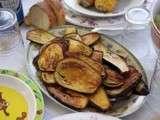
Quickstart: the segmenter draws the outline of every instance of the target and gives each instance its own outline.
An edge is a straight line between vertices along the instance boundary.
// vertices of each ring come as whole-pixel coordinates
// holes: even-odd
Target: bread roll
[[[29,12],[29,13],[25,19],[25,23],[28,25],[32,25],[41,29],[47,30],[52,27],[55,26],[57,26],[58,25],[56,16],[55,16],[50,7],[46,2],[46,1],[42,2],[36,4],[32,6]]]

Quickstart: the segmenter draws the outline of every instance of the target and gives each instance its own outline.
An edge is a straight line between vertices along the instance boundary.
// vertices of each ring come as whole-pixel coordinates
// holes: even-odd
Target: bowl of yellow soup
[[[32,90],[26,83],[18,78],[12,76],[6,75],[0,75],[0,120],[34,120],[34,119],[36,115],[36,99]]]

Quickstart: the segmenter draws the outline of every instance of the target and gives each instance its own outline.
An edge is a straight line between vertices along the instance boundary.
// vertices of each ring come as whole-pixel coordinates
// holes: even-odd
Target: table
[[[144,58],[139,58],[139,51],[137,51],[133,49],[131,51],[141,62],[147,73],[149,80],[151,77],[153,72],[156,59],[156,55],[151,39],[150,32],[150,28],[149,28],[139,34],[138,38],[137,37],[137,35],[134,36],[134,40],[135,39],[139,39],[147,42],[144,43],[147,43],[149,46],[149,52],[148,56],[142,57]],[[65,109],[53,102],[47,97],[44,94],[45,104],[46,105],[45,107],[44,120],[49,120],[54,117],[69,113],[70,113],[70,111],[66,109]],[[159,116],[153,112],[150,108],[150,103],[149,105],[148,100],[143,107],[135,113],[125,118],[122,119],[125,120],[157,120],[159,119],[155,117]],[[25,15],[26,15],[30,6],[40,0],[22,0]],[[24,41],[27,48],[28,42],[25,38],[26,38],[26,32],[28,29],[24,26],[26,25],[22,25],[21,27],[21,31],[23,38]],[[118,38],[114,38],[119,42],[121,42]],[[26,68],[24,68],[24,72],[26,73]],[[160,117],[160,114],[159,115]]]

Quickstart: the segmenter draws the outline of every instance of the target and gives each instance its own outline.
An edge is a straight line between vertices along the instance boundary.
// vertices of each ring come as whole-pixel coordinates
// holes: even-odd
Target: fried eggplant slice
[[[82,42],[87,45],[89,46],[92,45],[100,39],[100,34],[96,32],[91,32],[93,33],[89,33],[82,35]]]
[[[103,57],[103,58],[105,61],[110,63],[116,67],[123,73],[130,71],[129,70],[129,68],[127,64],[123,58],[122,58],[118,55],[114,53],[110,52],[106,52]]]
[[[149,92],[150,94],[149,89],[146,83],[142,80],[141,81],[136,87],[133,92],[133,93],[137,95],[141,95],[145,96],[149,94]]]
[[[93,51],[93,52],[91,56],[91,60],[92,58],[93,60],[98,62],[101,63],[102,63],[103,56],[103,52],[102,51],[98,51],[97,50]]]
[[[71,39],[69,39],[68,43],[69,41],[68,50],[69,53],[73,53],[74,54],[75,53],[84,55],[89,56],[92,54],[92,49],[91,48],[87,46],[83,43],[79,41]]]
[[[51,41],[55,39],[57,37],[55,35],[51,34],[46,31],[39,29],[33,29],[35,30],[28,31],[27,34],[27,40],[29,40],[36,43],[44,45],[42,44],[46,44]]]
[[[65,39],[70,38],[78,41],[82,41],[82,40],[81,36],[77,33],[72,33],[64,35],[64,37]]]
[[[107,94],[111,97],[119,97],[123,96],[134,89],[137,85],[141,79],[142,75],[143,74],[139,73],[135,68],[132,72],[131,71],[128,78],[126,78],[124,85],[119,88],[115,89],[108,90],[110,89],[107,90]]]
[[[63,88],[59,86],[52,86],[54,87],[49,87],[47,88],[50,94],[51,94],[61,102],[67,105],[77,109],[84,109],[87,105],[89,100],[88,99],[86,96],[76,92]]]
[[[92,103],[101,110],[104,111],[110,108],[111,106],[110,100],[109,99],[104,89],[105,88],[100,87],[96,92],[97,93],[95,93],[89,97],[89,98],[91,102]]]
[[[93,45],[93,49],[96,51],[100,51],[103,52],[103,56],[107,51],[107,49],[103,43],[99,42],[97,42],[97,43]]]
[[[105,75],[105,70],[103,66],[103,65],[98,62],[95,61],[88,57],[82,55],[81,54],[78,58],[83,61],[89,65],[94,69],[96,70],[94,71],[97,71],[101,76],[105,77],[106,73]]]
[[[67,58],[65,59],[64,59],[57,64],[55,75],[56,81],[58,84],[66,88],[82,93],[90,94],[95,92],[100,85],[101,83],[101,75],[90,66],[86,63],[81,60],[74,58]]]
[[[103,82],[104,85],[109,88],[114,88],[121,87],[124,83],[124,79],[125,79],[121,74],[116,71],[109,68],[106,68],[106,71],[107,77]]]
[[[55,84],[56,82],[55,78],[54,77],[54,72],[41,72],[41,79],[44,83],[49,84]]]
[[[129,70],[129,68],[127,64],[123,58],[119,56],[119,55],[107,50],[107,48],[100,42],[97,43],[93,46],[94,50],[102,51],[103,53],[103,60],[104,60],[109,63],[113,65],[119,69],[122,73],[130,71]]]
[[[64,31],[64,35],[67,35],[73,33],[78,33],[77,29],[74,27],[67,27]]]
[[[49,71],[47,72],[55,71],[56,66],[58,62],[64,58],[63,51],[63,46],[60,42],[54,41],[49,44],[44,46],[40,51],[40,53],[39,58],[37,62],[38,62],[38,68],[42,71]]]

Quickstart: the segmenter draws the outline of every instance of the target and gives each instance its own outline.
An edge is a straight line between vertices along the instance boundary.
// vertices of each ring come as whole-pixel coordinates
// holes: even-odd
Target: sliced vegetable
[[[134,70],[130,72],[130,74],[128,78],[126,78],[124,85],[119,88],[115,89],[107,90],[107,94],[111,97],[119,97],[123,96],[134,89],[135,85],[136,87],[137,85],[141,79],[142,76],[141,73],[139,73],[135,68]]]
[[[124,59],[121,58],[121,57],[114,53],[108,52],[106,52],[103,57],[104,59],[105,60],[118,68],[122,73],[130,71],[129,70],[128,66]]]
[[[91,48],[87,46],[83,43],[79,41],[71,39],[69,39],[68,52],[71,53],[75,53],[84,55],[89,56],[92,54],[92,49]]]
[[[54,76],[54,72],[41,72],[41,78],[44,83],[49,84],[55,84],[56,82]]]
[[[74,27],[67,27],[64,31],[64,35],[67,35],[73,33],[78,33],[77,29]]]
[[[104,111],[110,108],[111,106],[110,100],[109,99],[105,92],[105,90],[101,87],[95,92],[97,93],[95,93],[89,97],[91,102],[92,103],[101,110]]]
[[[146,83],[142,80],[141,81],[136,87],[134,90],[134,94],[140,95],[144,95],[145,96],[149,94],[149,92],[150,94],[149,89]]]
[[[87,106],[88,102],[88,98],[85,96],[79,93],[66,89],[63,88],[59,86],[52,86],[54,87],[49,87],[47,88],[50,94],[52,94],[52,95],[63,103],[77,109],[83,109]]]
[[[124,83],[124,77],[119,73],[114,70],[110,69],[111,68],[106,68],[106,71],[107,77],[104,81],[103,83],[105,83],[103,84],[109,88],[114,88],[121,87]]]
[[[43,44],[41,45],[46,44],[56,38],[56,36],[52,34],[51,34],[46,31],[39,29],[33,29],[35,30],[28,31],[27,34],[27,40],[29,40],[33,42],[35,42],[39,44]]]
[[[93,33],[89,33],[82,36],[82,42],[87,45],[89,46],[93,44],[99,40],[100,38],[100,34],[95,32],[91,32]]]
[[[37,61],[39,69],[42,71],[49,71],[47,72],[55,71],[55,68],[58,62],[64,58],[63,53],[63,46],[60,42],[56,42],[54,41],[50,43],[51,44],[46,45],[43,47],[42,48],[40,52],[38,61]]]
[[[64,59],[57,64],[55,75],[56,81],[58,84],[66,88],[79,92],[84,93],[89,93],[87,94],[94,93],[96,91],[99,86],[101,82],[101,78],[100,74],[91,67],[86,63],[78,59],[74,58],[67,58],[65,59]]]
[[[103,52],[101,51],[96,51],[98,50],[94,51],[93,52],[91,58],[92,59],[100,63],[102,63],[103,56]]]
[[[105,70],[103,66],[103,65],[98,62],[95,61],[88,57],[82,55],[81,54],[78,58],[83,61],[89,65],[94,69],[96,70],[94,71],[97,71],[100,75],[104,77],[106,75]]]
[[[64,37],[65,39],[70,38],[78,41],[82,41],[82,39],[80,35],[76,33],[72,33],[64,35]]]

